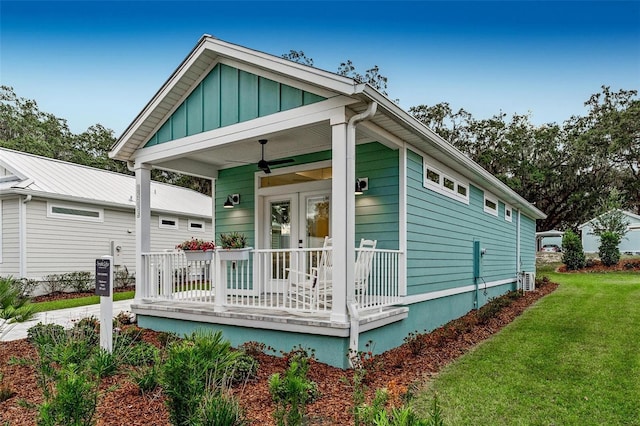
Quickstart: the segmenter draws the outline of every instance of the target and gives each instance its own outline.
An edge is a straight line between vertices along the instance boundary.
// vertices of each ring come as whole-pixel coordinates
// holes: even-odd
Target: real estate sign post
[[[113,290],[113,256],[103,256],[96,260],[96,268],[95,272],[96,282],[96,295],[100,295],[100,347],[110,353],[112,352],[112,334],[113,300],[112,296]]]

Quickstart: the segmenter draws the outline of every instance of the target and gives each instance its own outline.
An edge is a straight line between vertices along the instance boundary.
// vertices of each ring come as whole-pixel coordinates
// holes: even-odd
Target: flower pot
[[[212,260],[213,256],[213,251],[211,250],[204,251],[200,250],[184,250],[185,255],[187,259],[187,261],[191,262],[196,261],[208,261]]]
[[[250,251],[253,249],[250,247],[246,248],[238,249],[218,249],[217,253],[220,260],[231,261],[240,261],[249,259]]]

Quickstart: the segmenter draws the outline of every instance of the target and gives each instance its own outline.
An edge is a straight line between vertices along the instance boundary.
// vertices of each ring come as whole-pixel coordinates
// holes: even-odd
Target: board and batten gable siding
[[[377,248],[384,249],[399,249],[399,151],[390,149],[379,143],[375,142],[356,146],[356,177],[367,177],[369,181],[369,188],[361,195],[355,196],[355,215],[356,245],[358,245],[361,238],[377,240]]]
[[[103,222],[95,222],[47,217],[47,201],[33,199],[27,206],[27,277],[37,279],[49,274],[57,274],[78,271],[95,271],[95,258],[110,254],[110,244],[112,240],[122,247],[121,256],[121,264],[127,267],[129,273],[135,273],[135,219],[133,210],[121,210],[93,205],[73,204],[82,207],[103,209]],[[151,251],[161,251],[174,249],[175,245],[193,236],[212,239],[210,220],[206,220],[206,233],[196,234],[188,230],[188,218],[168,215],[162,215],[178,218],[179,222],[178,229],[159,229],[159,215],[151,214]]]
[[[407,295],[414,295],[467,286],[474,284],[473,257],[474,240],[479,240],[482,248],[487,250],[481,261],[481,284],[510,279],[515,279],[517,267],[516,254],[516,234],[517,220],[508,221],[504,219],[504,203],[499,202],[497,217],[484,211],[484,191],[471,184],[469,186],[469,205],[438,193],[423,186],[423,160],[422,156],[408,149],[407,157]]]
[[[224,64],[218,64],[209,73],[194,89],[184,102],[178,107],[147,143],[147,147],[249,120],[325,100],[325,98]]]
[[[0,243],[2,243],[0,257],[0,276],[11,276],[18,277],[20,270],[19,260],[20,258],[19,215],[20,201],[19,197],[0,200],[0,213],[1,217],[0,222]]]

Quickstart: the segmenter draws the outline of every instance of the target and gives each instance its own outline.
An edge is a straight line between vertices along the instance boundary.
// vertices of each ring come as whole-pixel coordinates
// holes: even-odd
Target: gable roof
[[[45,198],[103,205],[131,209],[135,209],[135,177],[127,175],[62,161],[2,148],[0,148],[0,170],[5,169],[5,176],[0,176],[0,195],[19,194],[38,196]],[[151,181],[151,210],[157,213],[178,214],[203,218],[212,218],[212,201],[210,197],[187,188]]]
[[[622,210],[620,209],[614,209],[616,210],[611,210],[595,217],[592,219],[578,226],[578,229],[581,229],[589,225],[597,219],[607,214],[617,210],[617,211],[621,211],[627,218],[631,219],[631,221],[636,222],[640,222],[640,215],[635,214],[631,212]],[[633,223],[634,227],[637,224]],[[632,224],[631,222],[630,225]]]
[[[207,76],[209,71],[219,63],[223,63],[258,74],[263,77],[272,79],[326,98],[344,98],[350,100],[349,109],[357,114],[365,111],[370,103],[376,102],[378,106],[375,116],[360,125],[379,137],[392,141],[397,145],[407,144],[414,147],[457,171],[475,184],[489,191],[501,200],[534,219],[544,219],[546,215],[494,176],[454,147],[387,97],[368,84],[359,83],[353,79],[216,39],[205,34],[185,59],[117,140],[109,154],[114,158],[130,162],[135,157],[136,151],[144,146],[185,100],[199,83]]]

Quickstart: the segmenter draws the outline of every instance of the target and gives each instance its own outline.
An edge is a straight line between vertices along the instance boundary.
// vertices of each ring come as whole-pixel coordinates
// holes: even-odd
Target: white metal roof
[[[0,167],[5,169],[5,176],[0,176],[0,194],[19,193],[49,198],[114,206],[135,209],[135,177],[131,176],[7,149],[0,148]],[[151,210],[155,212],[171,213],[204,218],[212,218],[212,201],[210,197],[192,190],[172,185],[151,181]]]

